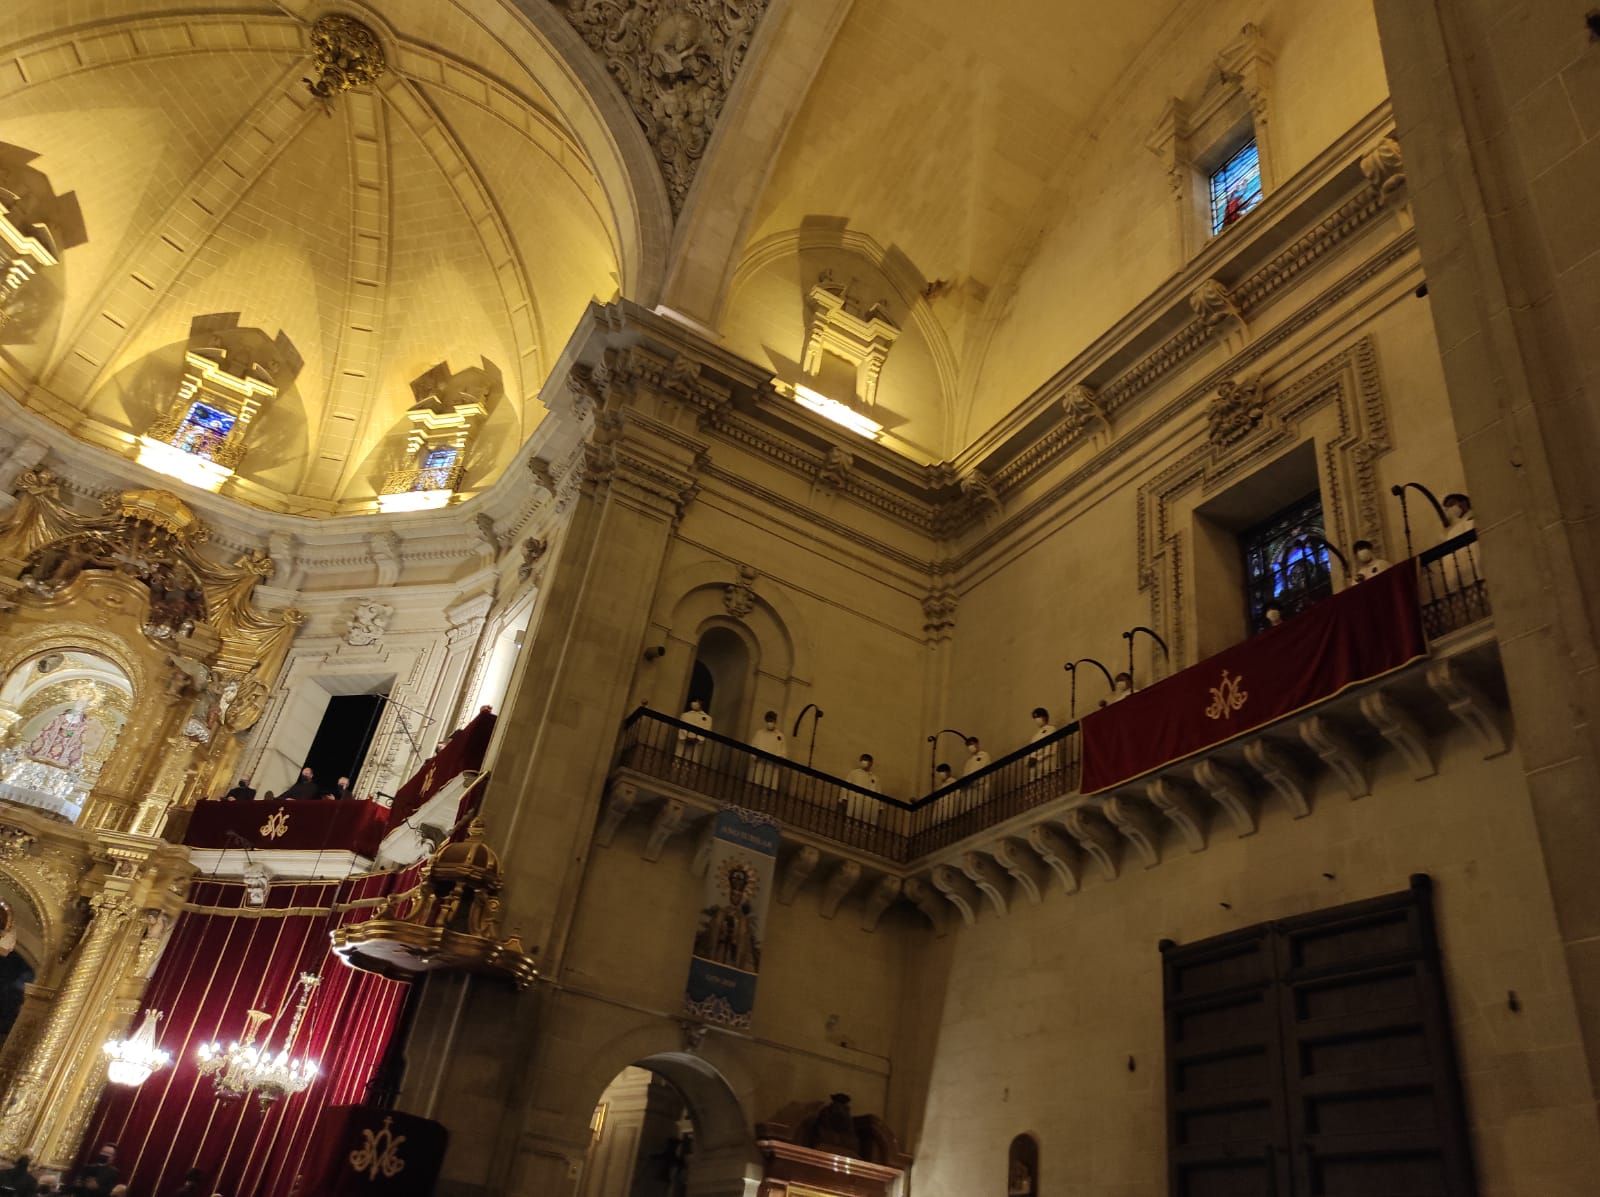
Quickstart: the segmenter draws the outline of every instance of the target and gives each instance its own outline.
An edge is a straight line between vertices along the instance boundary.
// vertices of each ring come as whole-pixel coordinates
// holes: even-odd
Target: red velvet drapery
[[[174,1056],[174,1064],[134,1090],[109,1085],[91,1121],[85,1151],[107,1141],[118,1144],[118,1164],[134,1195],[160,1197],[178,1186],[189,1167],[202,1167],[216,1190],[234,1197],[289,1197],[321,1112],[328,1106],[358,1102],[385,1050],[403,1001],[406,985],[348,968],[329,951],[329,932],[343,922],[369,917],[366,910],[330,913],[336,904],[383,895],[400,881],[394,874],[376,874],[343,880],[273,885],[265,912],[245,909],[243,885],[223,881],[196,884],[148,987],[144,1005],[165,1012],[157,1041]],[[256,1099],[218,1100],[211,1081],[195,1070],[196,1052],[201,1043],[238,1039],[250,1007],[274,1013],[272,1046],[280,1045],[293,1011],[295,980],[303,970],[322,976],[294,1051],[317,1062],[321,1075],[303,1094],[276,1102],[263,1114]]]
[[[1269,629],[1084,718],[1082,722],[1082,793],[1094,793],[1125,783],[1309,707],[1353,686],[1398,669],[1428,652],[1419,614],[1416,565],[1409,560],[1316,604],[1279,627]]]

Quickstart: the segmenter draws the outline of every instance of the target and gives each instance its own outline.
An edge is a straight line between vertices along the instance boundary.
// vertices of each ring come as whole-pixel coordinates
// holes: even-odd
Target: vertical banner
[[[768,815],[739,808],[728,808],[716,813],[703,901],[698,918],[684,1000],[685,1013],[706,1022],[738,1029],[749,1029],[766,930],[766,916],[775,880],[775,868],[781,839],[779,824]]]

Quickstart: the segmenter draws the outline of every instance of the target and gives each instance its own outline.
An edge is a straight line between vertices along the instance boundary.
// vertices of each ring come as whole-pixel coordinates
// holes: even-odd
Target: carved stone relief
[[[660,164],[674,213],[680,211],[723,105],[768,2],[762,0],[567,0],[562,11],[618,84],[644,130]]]

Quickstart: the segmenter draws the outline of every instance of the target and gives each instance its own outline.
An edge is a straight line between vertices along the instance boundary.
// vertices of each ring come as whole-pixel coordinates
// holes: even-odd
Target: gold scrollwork
[[[1234,677],[1225,668],[1218,685],[1210,688],[1211,701],[1204,712],[1210,720],[1231,719],[1234,712],[1242,708],[1248,700],[1248,695],[1242,686],[1242,677]]]
[[[287,812],[280,809],[272,813],[260,829],[260,835],[269,840],[274,840],[286,834],[289,828],[289,817]]]

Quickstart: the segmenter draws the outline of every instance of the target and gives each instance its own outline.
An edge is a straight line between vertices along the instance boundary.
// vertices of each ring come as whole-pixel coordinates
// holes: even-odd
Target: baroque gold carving
[[[303,79],[310,94],[327,104],[345,91],[372,83],[388,70],[380,41],[372,30],[354,18],[341,14],[329,14],[313,22],[310,37],[317,76]]]
[[[530,983],[537,973],[536,963],[516,935],[501,939],[498,928],[502,874],[498,857],[483,840],[483,821],[474,817],[461,838],[447,842],[422,866],[416,887],[383,900],[369,920],[339,926],[332,934],[332,947],[352,967],[396,978],[433,970],[478,972],[506,977],[521,988]]]

